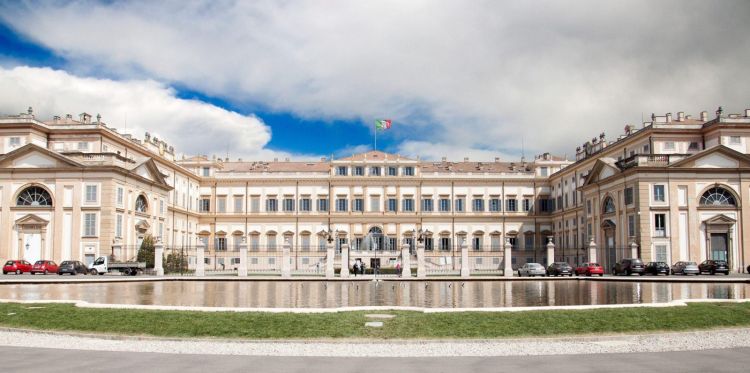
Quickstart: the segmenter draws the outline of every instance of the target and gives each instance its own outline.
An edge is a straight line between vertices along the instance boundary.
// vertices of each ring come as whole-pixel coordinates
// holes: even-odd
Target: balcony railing
[[[615,164],[622,170],[634,167],[664,167],[690,156],[689,154],[637,154],[619,161]]]

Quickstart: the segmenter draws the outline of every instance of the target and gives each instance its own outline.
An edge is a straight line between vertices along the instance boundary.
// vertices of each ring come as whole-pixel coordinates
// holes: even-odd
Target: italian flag
[[[375,120],[375,125],[377,130],[386,130],[391,128],[391,123],[393,122],[389,119],[384,119],[380,120]]]

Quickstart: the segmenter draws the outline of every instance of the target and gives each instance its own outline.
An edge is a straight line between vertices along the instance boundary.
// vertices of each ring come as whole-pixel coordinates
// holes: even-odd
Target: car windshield
[[[589,266],[592,267],[600,267],[600,264],[598,263],[589,263]]]
[[[529,264],[529,268],[537,269],[542,267],[541,264],[535,263],[531,263],[533,264]]]
[[[727,262],[722,260],[719,260],[715,261],[715,264],[720,265],[726,265],[727,263]]]
[[[4,264],[9,266],[14,265],[14,262],[12,261],[8,261]]]
[[[35,265],[43,265],[45,262],[41,260],[37,261],[36,260]]]
[[[632,262],[632,264],[643,264],[643,262],[639,259],[633,259]]]
[[[697,265],[696,262],[686,262],[685,265],[689,265],[693,266]]]
[[[73,263],[69,261],[68,261],[64,261],[60,264],[63,265],[68,265]]]

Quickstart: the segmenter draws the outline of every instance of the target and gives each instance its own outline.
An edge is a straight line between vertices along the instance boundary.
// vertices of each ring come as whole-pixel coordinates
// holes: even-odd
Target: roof
[[[351,156],[338,159],[336,160],[352,161],[375,160],[398,160],[396,159],[405,160],[414,160],[396,154],[386,153],[381,151],[374,150],[363,153],[355,154]]]
[[[329,163],[325,162],[271,162],[258,161],[254,162],[227,162],[223,163],[223,168],[220,172],[329,172],[330,168]]]
[[[424,162],[419,165],[422,172],[456,172],[460,173],[477,172],[499,173],[508,172],[532,172],[529,163],[524,164],[527,167],[521,167],[521,163],[509,162],[450,162],[444,161],[442,162]]]

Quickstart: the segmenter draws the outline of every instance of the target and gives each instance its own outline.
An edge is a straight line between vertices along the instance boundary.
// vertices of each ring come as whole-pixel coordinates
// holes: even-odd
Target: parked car
[[[672,266],[671,271],[672,275],[677,274],[687,275],[692,274],[697,275],[701,273],[696,262],[686,261],[678,261]]]
[[[68,273],[72,275],[76,275],[80,273],[86,275],[84,274],[88,274],[88,270],[86,266],[82,262],[78,261],[63,261],[59,266],[58,272],[57,270],[58,275],[62,275]]]
[[[23,273],[27,273],[31,271],[32,267],[31,263],[25,260],[8,260],[3,267],[3,274],[14,273],[18,275]]]
[[[699,270],[699,273],[709,273],[714,276],[717,273],[722,273],[725,275],[729,275],[729,270],[728,263],[723,260],[706,260],[698,266]]]
[[[613,275],[618,275],[623,274],[628,275],[635,273],[641,276],[645,274],[645,267],[641,259],[637,258],[626,258],[615,264],[612,270]]]
[[[598,263],[591,262],[587,262],[582,264],[574,270],[577,276],[582,275],[589,276],[596,275],[603,276],[604,270],[602,266]]]
[[[539,276],[545,276],[546,272],[545,268],[539,263],[525,263],[522,267],[518,269],[518,273],[519,277],[528,276],[532,277]]]
[[[660,274],[664,274],[668,276],[670,273],[670,269],[669,265],[665,262],[648,262],[645,268],[645,273],[658,276]]]
[[[37,273],[41,273],[45,274],[52,273],[57,273],[59,267],[54,261],[46,260],[39,260],[35,262],[30,272],[33,275]]]
[[[573,268],[566,262],[554,262],[548,266],[547,271],[547,276],[562,276],[566,275],[571,276],[573,275]]]

